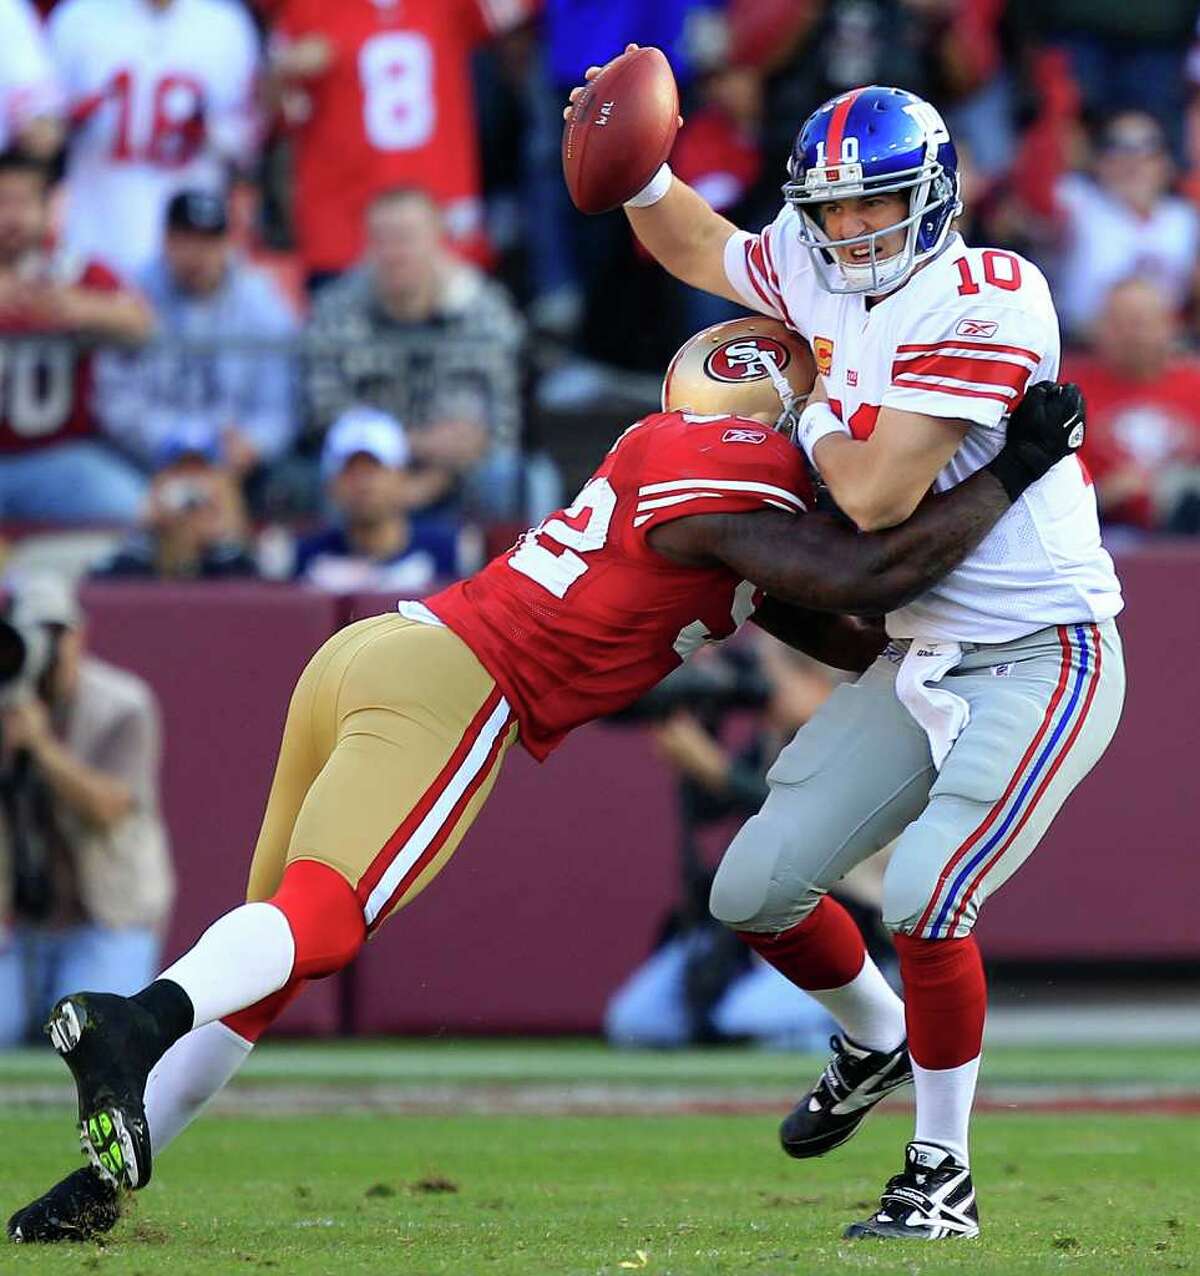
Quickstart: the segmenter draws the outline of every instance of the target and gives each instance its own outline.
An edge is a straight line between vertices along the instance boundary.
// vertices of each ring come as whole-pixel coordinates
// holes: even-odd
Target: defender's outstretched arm
[[[830,514],[807,514],[799,517],[772,511],[691,516],[655,528],[649,538],[655,549],[674,560],[698,566],[721,563],[781,601],[820,611],[874,615],[904,606],[960,563],[1012,505],[1000,481],[985,469],[946,493],[928,498],[905,524],[881,532],[861,534]]]

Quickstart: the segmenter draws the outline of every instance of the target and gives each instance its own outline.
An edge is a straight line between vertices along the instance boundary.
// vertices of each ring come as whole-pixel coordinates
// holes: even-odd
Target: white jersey
[[[1159,199],[1150,213],[1144,217],[1113,196],[1091,178],[1072,173],[1059,181],[1055,195],[1065,223],[1065,244],[1053,276],[1060,309],[1068,331],[1081,332],[1097,317],[1112,286],[1135,275],[1158,289],[1173,307],[1182,308],[1191,292],[1197,254],[1200,249],[1200,216],[1190,201],[1170,195]]]
[[[864,296],[832,294],[821,287],[801,238],[796,211],[787,206],[760,235],[734,234],[725,248],[725,273],[749,306],[787,322],[809,341],[833,408],[858,439],[869,437],[881,407],[971,422],[960,449],[934,482],[935,491],[955,486],[991,460],[1003,445],[1006,417],[1031,383],[1057,379],[1060,347],[1057,320],[1046,280],[1033,264],[1010,252],[968,247],[954,234],[942,253],[897,290],[868,308]],[[1008,642],[1048,625],[1107,620],[1121,610],[1122,600],[1112,561],[1101,545],[1095,494],[1079,460],[1069,457],[1029,488],[962,564],[908,606],[887,616],[891,637],[986,643]]]
[[[49,23],[50,45],[74,127],[66,170],[65,242],[82,255],[103,260],[132,276],[159,251],[166,203],[179,189],[190,188],[220,189],[224,181],[223,162],[246,158],[257,136],[254,96],[259,54],[257,34],[246,12],[232,0],[172,0],[163,8],[144,0],[66,0],[54,10]]]
[[[0,0],[0,150],[8,149],[25,126],[35,118],[58,115],[61,109],[61,97],[38,16],[29,0]]]

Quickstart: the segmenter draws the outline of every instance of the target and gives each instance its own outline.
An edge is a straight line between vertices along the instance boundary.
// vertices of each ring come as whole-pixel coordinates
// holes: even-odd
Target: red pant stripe
[[[394,859],[398,851],[421,823],[460,768],[502,697],[500,689],[495,686],[474,717],[442,770],[375,857],[356,887],[359,897],[365,902]]]

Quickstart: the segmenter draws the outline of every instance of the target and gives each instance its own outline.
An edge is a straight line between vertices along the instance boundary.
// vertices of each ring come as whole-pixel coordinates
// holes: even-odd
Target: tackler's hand
[[[1004,447],[988,467],[1014,502],[1028,486],[1042,477],[1059,462],[1077,453],[1084,443],[1086,430],[1084,397],[1079,387],[1073,383],[1040,382],[1030,387],[1019,406],[1009,419]]]

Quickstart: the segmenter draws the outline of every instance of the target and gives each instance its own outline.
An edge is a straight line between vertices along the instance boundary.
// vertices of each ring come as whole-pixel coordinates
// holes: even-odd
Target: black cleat
[[[904,1172],[890,1179],[881,1197],[879,1209],[866,1220],[850,1225],[843,1234],[846,1239],[868,1238],[933,1240],[978,1237],[980,1231],[974,1191],[969,1169],[957,1163],[947,1149],[934,1144],[912,1142],[907,1145]]]
[[[8,1236],[14,1243],[50,1243],[88,1240],[110,1231],[120,1217],[120,1191],[110,1181],[90,1165],[77,1170],[56,1184],[41,1196],[13,1214],[7,1225]]]
[[[834,1053],[815,1086],[786,1117],[780,1128],[780,1144],[790,1156],[802,1159],[823,1155],[849,1140],[868,1113],[884,1097],[912,1080],[912,1072],[906,1041],[891,1051],[871,1051],[856,1045],[843,1036],[835,1035],[829,1040]]]
[[[112,1184],[135,1190],[144,1187],[150,1179],[152,1166],[151,1142],[143,1102],[146,1079],[159,1054],[157,1025],[152,1015],[131,999],[108,994],[82,993],[65,997],[55,1007],[45,1028],[52,1044],[70,1068],[77,1087],[81,1143],[97,1172]]]

